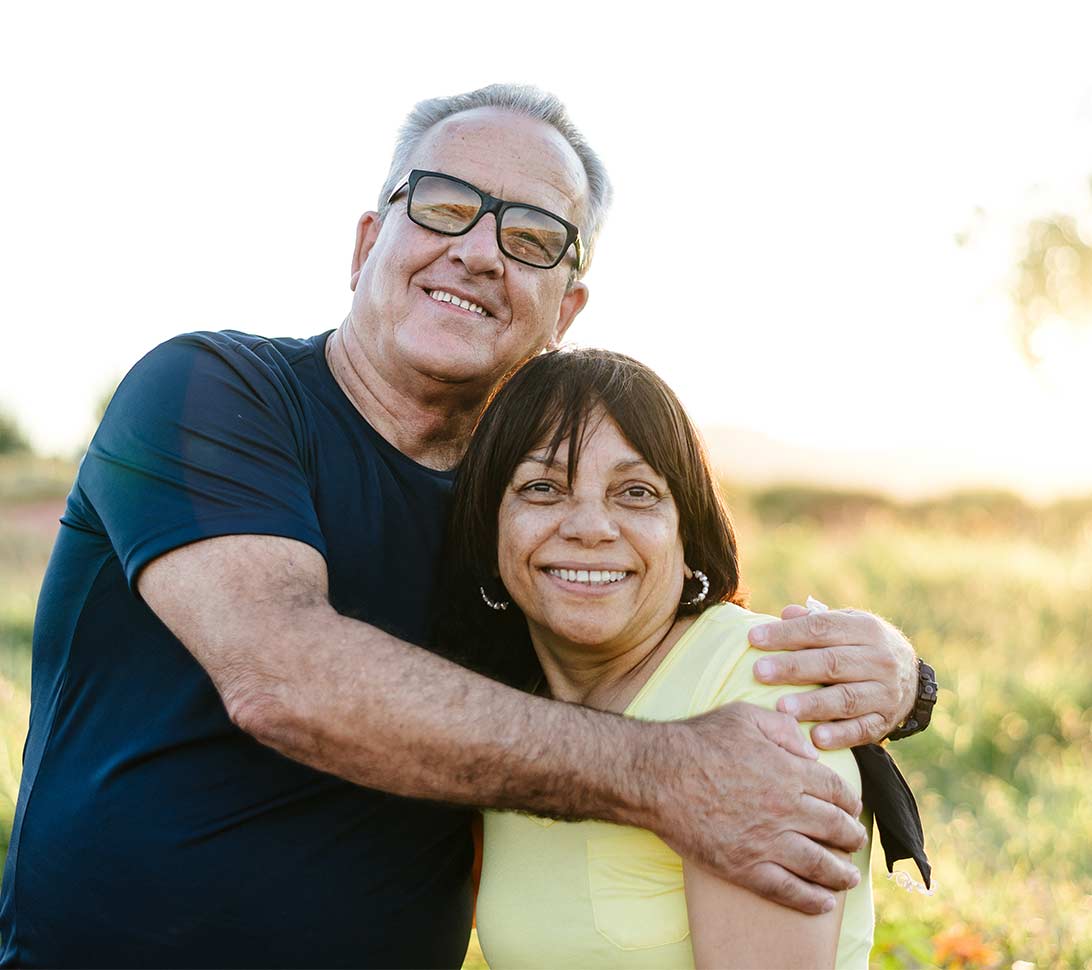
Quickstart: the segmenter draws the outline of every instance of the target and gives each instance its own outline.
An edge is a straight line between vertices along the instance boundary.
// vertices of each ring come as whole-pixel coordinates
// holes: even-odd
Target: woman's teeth
[[[581,570],[554,568],[550,568],[546,570],[549,574],[569,582],[577,582],[592,585],[603,585],[621,581],[627,576],[627,572],[623,571],[591,570]]]
[[[475,313],[484,316],[488,316],[488,313],[480,306],[457,297],[445,291],[439,290],[428,291],[428,295],[433,299],[439,302],[448,302]]]

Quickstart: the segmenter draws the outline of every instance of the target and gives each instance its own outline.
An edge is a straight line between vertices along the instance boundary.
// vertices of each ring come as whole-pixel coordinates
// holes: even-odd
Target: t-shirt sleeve
[[[764,651],[746,645],[747,634],[751,626],[776,618],[755,615],[747,622],[739,625],[726,640],[720,660],[715,659],[704,680],[704,696],[697,699],[702,710],[710,710],[737,700],[775,711],[778,698],[791,693],[800,693],[815,688],[811,686],[781,685],[767,685],[756,680],[752,668],[757,660],[774,655],[777,651]],[[819,760],[841,775],[859,795],[861,790],[859,769],[850,749],[820,752]],[[800,722],[802,736],[808,737],[813,722]]]
[[[246,345],[224,334],[188,334],[163,343],[138,362],[118,387],[82,463],[75,487],[102,525],[133,589],[140,570],[156,557],[176,547],[202,539],[231,534],[279,535],[305,542],[326,555],[306,467],[306,431],[302,415],[299,388],[288,364],[268,345]]]

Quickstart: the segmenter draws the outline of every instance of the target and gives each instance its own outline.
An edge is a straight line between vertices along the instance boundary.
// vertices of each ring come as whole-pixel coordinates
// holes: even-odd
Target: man
[[[591,244],[608,193],[601,167],[552,99],[532,91],[496,87],[419,107],[398,149],[379,210],[361,217],[352,267],[352,312],[336,332],[302,341],[201,333],[171,340],[144,358],[120,386],[80,470],[42,591],[35,633],[31,725],[0,911],[2,966],[458,966],[466,943],[470,901],[468,804],[640,824],[734,882],[807,912],[823,911],[857,874],[826,846],[854,850],[864,837],[855,795],[813,760],[790,718],[738,704],[687,723],[647,724],[524,695],[471,674],[411,644],[424,642],[451,475],[486,396],[510,367],[560,340],[587,300],[576,226]],[[820,671],[837,669],[843,685],[805,696],[799,718],[831,719],[829,747],[883,736],[908,714],[913,692],[912,650],[898,635],[866,614],[840,613],[772,626],[768,645],[844,644],[772,659],[781,679],[823,680]]]

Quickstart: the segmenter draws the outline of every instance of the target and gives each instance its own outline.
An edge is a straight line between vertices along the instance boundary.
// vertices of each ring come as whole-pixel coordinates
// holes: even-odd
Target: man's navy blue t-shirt
[[[364,421],[332,378],[324,358],[326,334],[306,340],[267,339],[230,332],[189,334],[163,344],[140,361],[118,389],[80,468],[41,591],[34,637],[30,731],[0,904],[0,966],[415,966],[460,966],[469,934],[471,844],[466,811],[363,789],[280,756],[233,726],[206,672],[135,593],[136,576],[153,559],[178,545],[225,534],[271,534],[305,542],[325,556],[334,608],[419,644],[425,637],[453,475],[424,468],[397,451]]]

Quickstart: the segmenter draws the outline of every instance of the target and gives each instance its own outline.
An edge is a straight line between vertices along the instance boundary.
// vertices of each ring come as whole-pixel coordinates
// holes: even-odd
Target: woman
[[[769,619],[743,609],[734,535],[697,434],[671,390],[645,366],[616,353],[582,350],[550,353],[533,359],[502,388],[484,414],[460,470],[452,524],[451,580],[454,609],[445,640],[476,645],[467,662],[524,689],[627,716],[663,720],[687,717],[738,699],[772,707],[785,688],[759,686],[750,671],[757,654],[747,644],[748,628]],[[509,813],[485,815],[485,852],[477,920],[483,950],[491,967],[593,967],[866,966],[873,928],[867,847],[855,856],[862,882],[824,916],[803,916],[716,878],[678,856],[651,832],[594,821],[568,823]],[[850,751],[825,753],[822,759],[860,789],[860,777]]]

